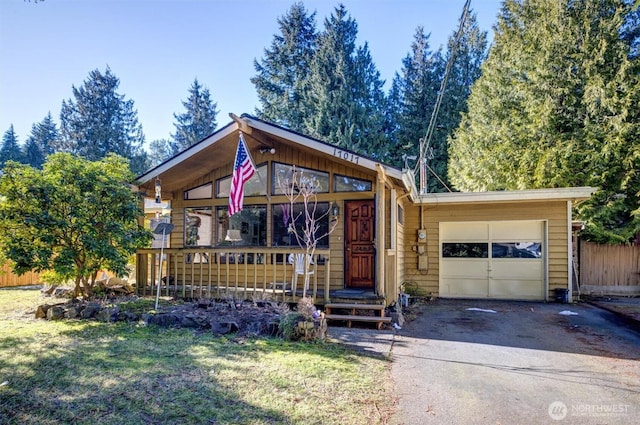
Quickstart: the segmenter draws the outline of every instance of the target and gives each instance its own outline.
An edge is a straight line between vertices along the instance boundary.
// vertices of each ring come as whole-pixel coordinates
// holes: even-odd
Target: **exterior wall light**
[[[332,216],[333,219],[336,220],[338,219],[340,210],[338,205],[337,202],[334,201],[331,208]]]

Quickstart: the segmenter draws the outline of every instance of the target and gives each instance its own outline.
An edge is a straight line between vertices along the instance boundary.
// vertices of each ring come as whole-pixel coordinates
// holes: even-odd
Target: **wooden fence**
[[[8,264],[0,265],[0,287],[10,287],[30,285],[39,284],[39,273],[28,272],[22,275],[23,276],[18,276],[12,273],[11,268]]]
[[[640,295],[640,245],[602,245],[580,241],[580,277],[579,281],[582,292],[606,295]]]

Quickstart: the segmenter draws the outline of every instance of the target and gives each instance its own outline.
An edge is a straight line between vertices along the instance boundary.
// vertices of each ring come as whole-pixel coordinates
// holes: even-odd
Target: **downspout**
[[[567,301],[571,304],[573,301],[573,275],[572,271],[573,259],[573,251],[572,228],[572,201],[567,199],[567,244],[568,254],[567,271],[568,292]]]

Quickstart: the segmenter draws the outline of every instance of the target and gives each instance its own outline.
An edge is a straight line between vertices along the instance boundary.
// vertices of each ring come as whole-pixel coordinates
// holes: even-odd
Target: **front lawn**
[[[211,334],[182,329],[170,329],[123,323],[104,323],[77,320],[47,321],[33,318],[36,306],[52,300],[41,298],[39,290],[1,289],[0,294],[0,424],[376,424],[386,423],[394,406],[390,391],[388,361],[352,351],[334,343],[314,344],[285,342],[279,339],[241,339],[215,337]]]

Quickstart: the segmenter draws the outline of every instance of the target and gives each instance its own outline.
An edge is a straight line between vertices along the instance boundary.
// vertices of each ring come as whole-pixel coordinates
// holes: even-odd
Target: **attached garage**
[[[571,222],[573,205],[589,198],[595,188],[567,188],[467,193],[434,193],[414,196],[414,205],[406,209],[404,229],[405,240],[403,281],[406,289],[420,295],[448,298],[507,299],[514,300],[552,300],[556,289],[568,289],[571,298],[572,285],[573,255]]]
[[[440,297],[544,300],[546,291],[546,243],[545,232],[546,226],[544,221],[487,221],[483,222],[441,222],[439,230],[440,239],[439,246],[440,273],[439,292]]]

